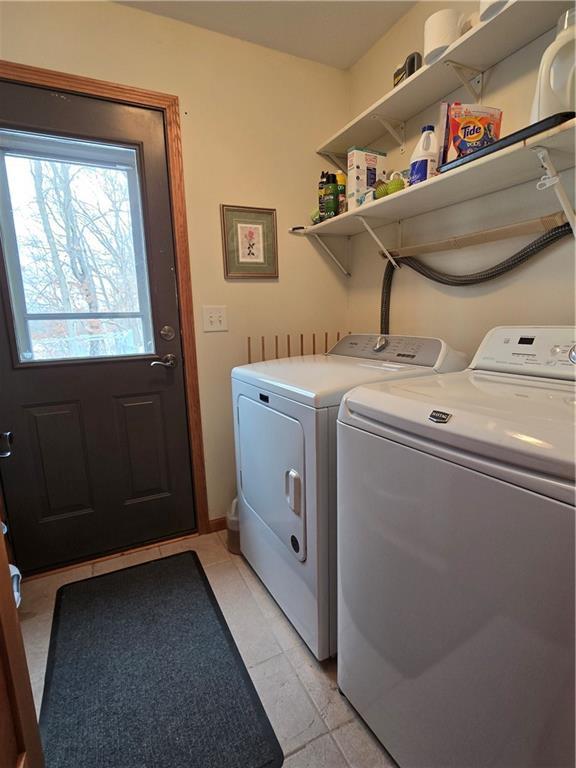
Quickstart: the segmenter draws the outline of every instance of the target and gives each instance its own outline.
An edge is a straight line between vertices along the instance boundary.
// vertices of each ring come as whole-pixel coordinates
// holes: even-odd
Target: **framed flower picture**
[[[241,206],[220,205],[225,279],[278,279],[278,268],[276,214],[275,209],[245,207]]]

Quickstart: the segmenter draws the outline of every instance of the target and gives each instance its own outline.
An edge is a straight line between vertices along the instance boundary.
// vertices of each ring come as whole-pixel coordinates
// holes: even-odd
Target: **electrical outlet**
[[[227,312],[227,306],[210,306],[204,305],[202,309],[203,313],[203,328],[204,332],[219,332],[228,331]]]

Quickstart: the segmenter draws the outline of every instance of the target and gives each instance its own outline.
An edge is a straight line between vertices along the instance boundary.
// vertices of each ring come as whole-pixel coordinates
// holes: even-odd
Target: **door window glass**
[[[9,289],[18,354],[21,362],[145,355],[154,354],[154,345],[136,150],[131,148],[0,129],[0,236]]]

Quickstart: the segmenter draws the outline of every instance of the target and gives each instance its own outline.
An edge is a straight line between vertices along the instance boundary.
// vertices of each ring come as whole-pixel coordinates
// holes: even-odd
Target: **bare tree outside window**
[[[4,160],[16,254],[7,253],[14,311],[23,313],[20,336],[27,335],[27,339],[19,339],[21,360],[40,360],[149,354],[153,352],[149,299],[135,157],[134,150],[122,150],[132,153],[132,165],[85,162],[35,155],[5,151]],[[23,307],[18,307],[18,294]]]

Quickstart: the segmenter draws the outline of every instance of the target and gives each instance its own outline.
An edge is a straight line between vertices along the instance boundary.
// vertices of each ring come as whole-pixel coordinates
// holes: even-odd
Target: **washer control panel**
[[[486,371],[495,371],[551,378],[566,379],[576,378],[576,328],[567,327],[500,327],[494,329],[486,335],[471,364],[471,368]]]
[[[338,355],[390,363],[409,364],[431,367],[436,365],[440,357],[443,347],[442,341],[435,338],[370,334],[351,334],[340,339],[337,343],[327,354],[332,355]]]

